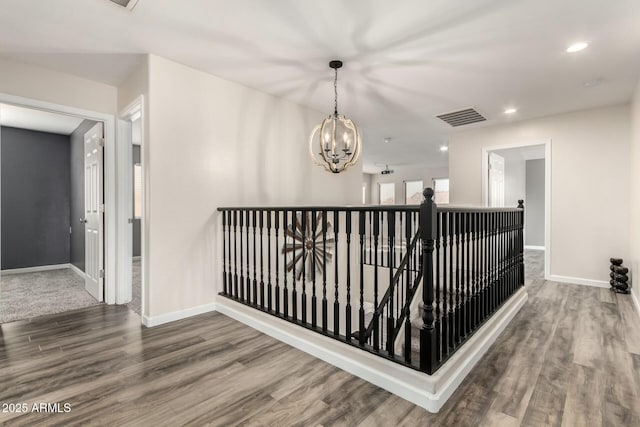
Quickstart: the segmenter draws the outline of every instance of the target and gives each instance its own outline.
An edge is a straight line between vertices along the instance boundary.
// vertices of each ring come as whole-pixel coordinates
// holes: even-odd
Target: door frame
[[[141,319],[144,319],[146,304],[145,292],[146,288],[146,267],[147,263],[146,242],[147,207],[146,198],[146,186],[145,175],[146,165],[144,153],[145,145],[145,118],[144,95],[140,95],[121,111],[118,116],[118,164],[123,166],[118,176],[118,186],[120,190],[118,196],[118,223],[126,225],[118,229],[118,237],[120,242],[132,242],[133,236],[133,226],[127,221],[133,216],[132,193],[133,184],[132,161],[132,145],[131,124],[133,117],[139,115],[141,135],[142,199],[141,236]],[[117,303],[122,304],[130,302],[132,298],[132,253],[127,245],[126,250],[120,250],[118,254],[118,296]]]
[[[482,147],[481,165],[482,169],[482,205],[488,207],[488,168],[489,152],[498,150],[514,148],[523,148],[531,146],[542,145],[545,147],[545,243],[544,266],[544,276],[545,280],[549,280],[551,268],[551,252],[552,248],[551,241],[551,193],[552,189],[551,185],[552,175],[551,171],[552,167],[552,139],[538,139],[538,140],[515,142],[510,144]],[[525,199],[525,210],[527,201]]]
[[[118,220],[115,209],[116,205],[116,121],[114,115],[58,104],[10,94],[0,93],[0,103],[9,104],[49,112],[70,115],[95,121],[103,122],[105,143],[104,152],[104,202],[105,206],[104,225],[104,263],[105,267],[104,300],[107,304],[116,304],[117,280],[116,274],[117,246],[117,236]]]

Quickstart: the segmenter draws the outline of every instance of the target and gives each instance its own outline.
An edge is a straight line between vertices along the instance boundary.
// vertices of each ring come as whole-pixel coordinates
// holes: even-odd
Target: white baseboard
[[[86,274],[76,266],[75,265],[71,263],[70,265],[69,263],[69,268],[73,271],[84,280],[86,278]]]
[[[610,284],[606,281],[602,281],[596,280],[579,278],[563,276],[555,275],[550,275],[544,279],[550,281],[562,283],[573,284],[605,288],[610,288]]]
[[[148,327],[152,327],[171,322],[202,314],[213,311],[216,311],[216,302],[195,307],[184,310],[172,312],[156,316],[142,316],[142,324]]]
[[[524,248],[526,250],[539,250],[543,251],[546,249],[545,246],[539,246],[525,245]]]
[[[527,300],[527,294],[524,288],[519,291],[477,332],[466,342],[462,348],[433,375],[428,375],[385,359],[262,312],[225,298],[219,298],[217,305],[217,311],[248,325],[264,333],[378,386],[431,412],[438,412],[444,404],[517,313]]]
[[[49,265],[21,268],[2,270],[0,273],[3,275],[19,274],[24,273],[40,272],[44,271],[65,269],[70,268],[70,264],[67,263],[65,264]]]

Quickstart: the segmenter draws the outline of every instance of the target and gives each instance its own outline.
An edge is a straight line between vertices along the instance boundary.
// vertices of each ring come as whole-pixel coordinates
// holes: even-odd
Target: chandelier
[[[342,61],[334,60],[329,63],[329,66],[335,70],[334,83],[334,112],[312,131],[309,141],[310,154],[314,162],[318,165],[322,166],[328,171],[335,173],[339,173],[356,163],[359,157],[361,149],[361,144],[360,135],[356,126],[351,120],[338,113],[337,102],[337,77],[338,69],[342,67]]]

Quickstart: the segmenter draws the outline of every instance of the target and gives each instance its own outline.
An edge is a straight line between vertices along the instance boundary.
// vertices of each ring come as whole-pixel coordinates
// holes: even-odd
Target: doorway
[[[116,120],[114,115],[110,114],[43,101],[4,93],[0,93],[0,104],[6,104],[34,110],[79,118],[103,123],[104,135],[103,161],[104,163],[103,186],[104,204],[106,208],[103,213],[104,237],[104,260],[102,281],[104,285],[103,292],[103,300],[108,304],[115,304],[118,291],[117,286],[117,278],[116,259],[118,255],[116,226],[122,226],[126,223],[126,219],[119,216],[115,208],[117,192],[116,158]],[[79,221],[79,217],[73,217],[72,226]]]
[[[526,255],[537,264],[544,263],[544,278],[548,277],[550,269],[550,230],[551,172],[550,168],[551,160],[551,141],[546,140],[529,143],[487,148],[483,148],[483,162],[482,166],[483,176],[482,184],[484,205],[488,207],[516,207],[520,199],[524,200],[525,209],[524,228],[524,243]]]
[[[130,310],[134,312],[142,318],[145,305],[145,227],[145,219],[144,160],[144,99],[141,95],[129,105],[121,114],[118,122],[119,134],[119,163],[125,165],[119,177],[122,182],[123,193],[121,198],[122,214],[127,216],[127,227],[121,237],[125,243],[121,246],[122,253],[119,259],[121,263],[120,273],[121,281],[120,289],[123,300],[117,303],[126,303]]]
[[[104,280],[103,123],[73,115],[67,115],[0,102],[0,190],[2,202],[0,206],[0,258],[2,269],[0,276],[0,324],[89,306],[104,301]]]

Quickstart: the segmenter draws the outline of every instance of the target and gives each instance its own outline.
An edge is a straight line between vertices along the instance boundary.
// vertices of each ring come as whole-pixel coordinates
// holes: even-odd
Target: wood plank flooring
[[[0,405],[15,403],[46,403],[70,403],[70,413],[0,413],[0,423],[7,425],[95,425],[174,426],[179,425],[308,426],[418,426],[431,425],[454,426],[597,426],[601,425],[640,426],[640,320],[628,296],[612,294],[606,289],[552,283],[541,280],[542,262],[541,252],[527,253],[527,283],[530,300],[438,414],[432,414],[377,387],[215,312],[149,329],[140,326],[140,318],[125,307],[99,306],[0,326]]]

